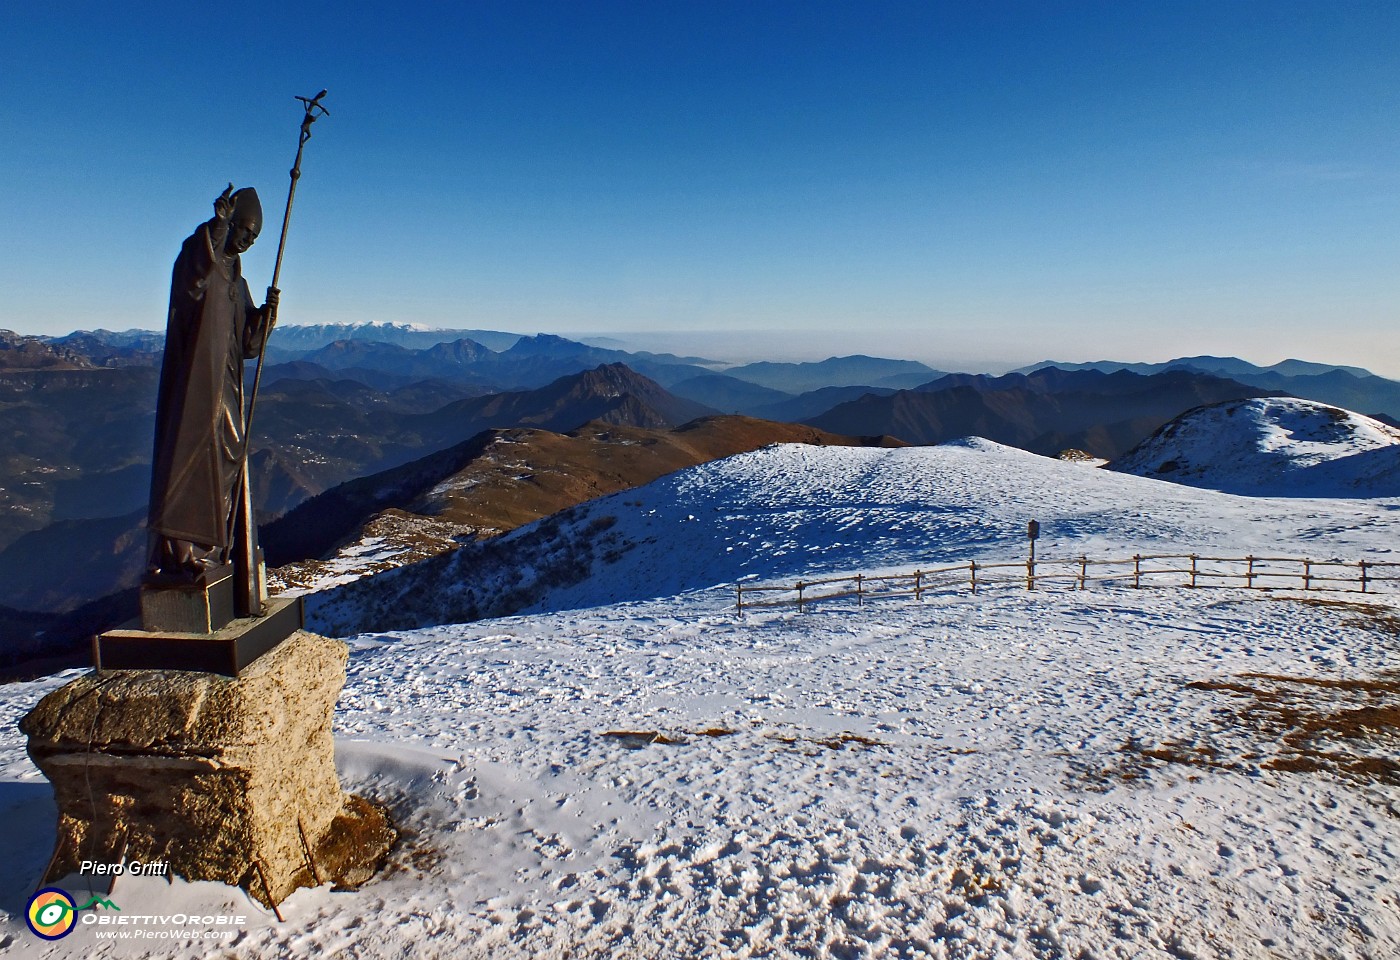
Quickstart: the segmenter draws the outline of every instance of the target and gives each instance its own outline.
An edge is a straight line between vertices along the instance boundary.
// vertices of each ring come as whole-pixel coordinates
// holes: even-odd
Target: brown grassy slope
[[[392,558],[352,565],[359,574],[375,572],[453,549],[459,540],[499,535],[589,499],[637,487],[676,470],[777,443],[855,446],[904,446],[892,437],[846,437],[807,426],[774,422],[741,416],[710,416],[670,429],[650,429],[592,421],[566,435],[533,428],[498,429],[474,440],[471,458],[444,471],[429,470],[426,465],[448,461],[425,457],[423,471],[407,483],[404,475],[413,465],[396,469],[394,483],[376,483],[373,477],[352,482],[360,487],[357,516],[340,516],[335,539],[339,548],[371,536],[381,539],[383,547],[404,551]],[[327,569],[319,561],[309,559],[281,566],[271,579],[285,585],[304,584]],[[296,524],[296,510],[281,522]],[[377,488],[387,491],[382,497],[367,494]]]
[[[817,445],[870,446],[904,445],[890,438],[859,438],[834,434],[811,427],[760,420],[741,416],[710,416],[667,430],[621,426],[593,421],[565,435],[534,429],[503,430],[488,450],[452,476],[404,506],[410,512],[477,528],[484,533],[502,533],[592,498],[640,486],[676,470],[778,443],[807,443]]]

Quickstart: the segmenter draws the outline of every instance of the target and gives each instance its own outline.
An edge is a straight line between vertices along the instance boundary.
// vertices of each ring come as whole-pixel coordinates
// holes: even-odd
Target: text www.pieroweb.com
[[[232,940],[239,931],[233,930],[212,930],[208,931],[181,929],[150,930],[137,928],[135,929],[99,929],[94,931],[95,939],[106,940]]]

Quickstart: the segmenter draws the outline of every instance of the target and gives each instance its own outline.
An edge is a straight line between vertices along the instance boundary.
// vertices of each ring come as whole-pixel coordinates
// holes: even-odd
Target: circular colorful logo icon
[[[76,924],[76,911],[74,901],[66,891],[58,888],[44,888],[35,893],[28,903],[26,918],[29,927],[34,934],[46,940],[57,940],[69,934]]]

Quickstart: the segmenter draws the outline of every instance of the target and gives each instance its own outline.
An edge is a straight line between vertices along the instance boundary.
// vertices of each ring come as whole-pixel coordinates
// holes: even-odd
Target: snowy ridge
[[[1400,496],[1400,430],[1366,416],[1313,401],[1290,398],[1260,398],[1222,403],[1189,411],[1166,425],[1132,451],[1110,465],[1111,470],[1236,493],[1271,496]]]
[[[1282,539],[1316,559],[1394,559],[1390,543],[1350,532],[1390,521],[1390,506],[1378,501],[1317,501],[1243,499],[1050,459],[976,438],[940,446],[884,449],[778,445],[677,472],[639,488],[588,502],[500,538],[308,597],[308,615],[314,628],[332,635],[423,626],[526,612],[542,612],[669,596],[725,584],[850,573],[891,572],[968,559],[1015,559],[1024,556],[1026,521],[1041,521],[1041,556],[1119,556],[1136,552],[1185,552],[1186,548],[1277,553]]]

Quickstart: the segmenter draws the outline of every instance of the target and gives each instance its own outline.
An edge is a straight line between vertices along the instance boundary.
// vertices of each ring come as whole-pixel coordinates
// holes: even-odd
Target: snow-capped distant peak
[[[1109,467],[1117,471],[1242,494],[1281,496],[1400,496],[1400,430],[1358,413],[1314,401],[1291,398],[1258,398],[1224,402],[1191,410],[1167,424]]]
[[[358,321],[354,322],[327,324],[287,324],[282,329],[294,328],[301,330],[321,330],[326,329],[347,330],[387,330],[411,332],[430,332],[442,329],[419,323],[409,322],[377,321]]]

